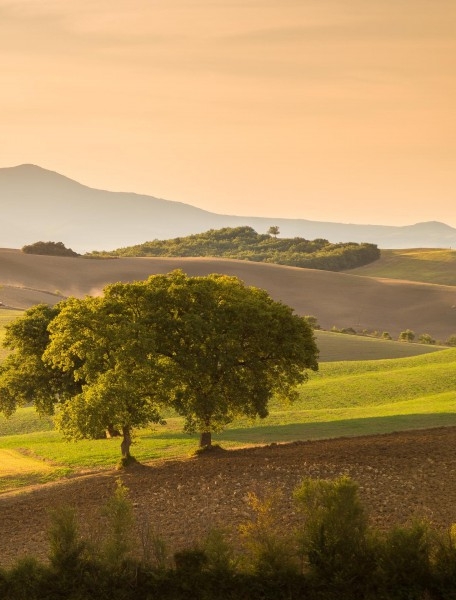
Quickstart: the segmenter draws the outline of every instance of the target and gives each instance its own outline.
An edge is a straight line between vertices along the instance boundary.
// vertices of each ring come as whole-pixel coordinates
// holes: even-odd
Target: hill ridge
[[[0,167],[0,198],[2,202],[2,230],[0,234],[0,246],[17,248],[39,241],[59,241],[79,252],[106,250],[138,244],[157,239],[165,239],[202,232],[211,229],[249,225],[259,232],[265,232],[272,225],[278,225],[283,235],[287,237],[299,236],[308,239],[324,238],[334,243],[343,242],[373,243],[382,248],[427,247],[456,247],[456,229],[448,225],[445,233],[440,226],[427,228],[424,232],[416,225],[400,226],[352,224],[282,218],[227,215],[210,212],[181,201],[174,201],[132,192],[120,192],[91,188],[59,173],[31,164],[24,164],[13,167]]]

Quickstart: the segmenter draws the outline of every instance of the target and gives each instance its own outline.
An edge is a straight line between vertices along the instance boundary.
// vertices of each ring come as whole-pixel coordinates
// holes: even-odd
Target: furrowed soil
[[[119,478],[128,489],[138,523],[143,526],[147,523],[154,532],[166,540],[170,553],[198,542],[214,527],[227,528],[232,538],[236,539],[238,526],[252,515],[248,500],[249,491],[263,497],[274,490],[280,490],[279,513],[284,533],[300,521],[292,499],[292,491],[304,477],[331,478],[347,475],[359,483],[361,497],[370,515],[372,524],[382,529],[397,524],[405,524],[416,518],[426,518],[436,529],[445,530],[456,520],[456,427],[443,428],[365,437],[294,443],[216,452],[184,460],[138,465],[123,471],[106,471],[55,482],[0,496],[0,533],[2,542],[1,565],[6,566],[27,553],[45,559],[48,552],[48,529],[51,510],[63,506],[73,506],[78,514],[82,534],[96,539],[103,532],[104,522],[100,512],[113,493]],[[138,534],[138,552],[140,556],[141,538]]]

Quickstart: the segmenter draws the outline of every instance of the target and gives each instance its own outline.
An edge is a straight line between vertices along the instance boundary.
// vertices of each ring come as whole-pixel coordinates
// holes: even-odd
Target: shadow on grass
[[[298,423],[281,425],[265,424],[241,427],[233,427],[213,436],[213,441],[223,445],[224,442],[244,444],[268,444],[274,442],[289,442],[301,440],[311,440],[381,434],[414,429],[424,429],[447,426],[456,426],[456,413],[434,413],[430,414],[414,414],[377,417],[359,418],[321,422]],[[199,437],[179,432],[160,432],[146,437],[152,440],[166,440],[170,442],[186,441],[188,444],[192,439],[196,444]]]
[[[247,443],[258,443],[287,442],[302,440],[311,440],[381,434],[414,429],[424,429],[447,426],[456,426],[456,413],[438,413],[436,414],[420,414],[398,415],[381,417],[359,418],[325,422],[311,423],[301,423],[282,425],[269,425],[229,429],[220,434],[214,435],[214,439],[220,443],[224,441]]]

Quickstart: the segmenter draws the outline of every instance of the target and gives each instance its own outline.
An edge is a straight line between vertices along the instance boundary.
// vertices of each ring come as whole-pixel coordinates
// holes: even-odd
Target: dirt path
[[[291,498],[292,490],[305,476],[329,478],[347,474],[359,483],[362,497],[375,524],[383,528],[395,523],[405,523],[416,517],[424,517],[443,530],[456,520],[456,427],[378,436],[287,444],[225,452],[207,457],[140,466],[119,475],[129,490],[139,522],[148,520],[155,530],[167,540],[171,551],[200,540],[212,526],[236,527],[250,515],[246,500],[249,490],[263,495],[268,489],[280,489],[283,494],[281,510],[284,528],[291,526],[297,519]],[[2,552],[0,563],[6,565],[27,552],[46,557],[49,509],[64,505],[74,505],[80,517],[83,531],[87,534],[96,532],[101,526],[99,511],[114,491],[119,472],[111,471],[40,486],[26,492],[0,495],[0,533],[2,541]]]

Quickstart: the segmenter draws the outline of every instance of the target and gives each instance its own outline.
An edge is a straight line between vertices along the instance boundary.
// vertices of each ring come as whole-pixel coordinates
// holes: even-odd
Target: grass
[[[456,425],[456,350],[445,350],[420,356],[397,359],[323,363],[319,373],[312,373],[308,382],[301,387],[299,401],[285,406],[275,401],[270,404],[270,417],[252,422],[247,419],[238,419],[225,431],[214,436],[214,441],[227,449],[246,445],[373,434],[412,429]],[[50,420],[40,420],[32,407],[20,408],[10,422],[0,416],[0,450],[44,462],[49,468],[44,472],[28,471],[0,478],[0,491],[64,476],[83,471],[113,468],[120,458],[119,438],[100,440],[82,440],[78,442],[66,442],[58,431],[49,430]],[[198,438],[182,433],[183,418],[171,415],[164,426],[156,426],[138,431],[131,451],[139,461],[178,459],[189,456],[197,447]]]
[[[352,274],[374,277],[388,278],[445,285],[456,286],[456,250],[446,249],[398,249],[394,250],[382,250],[380,259],[366,266],[347,271]]]

